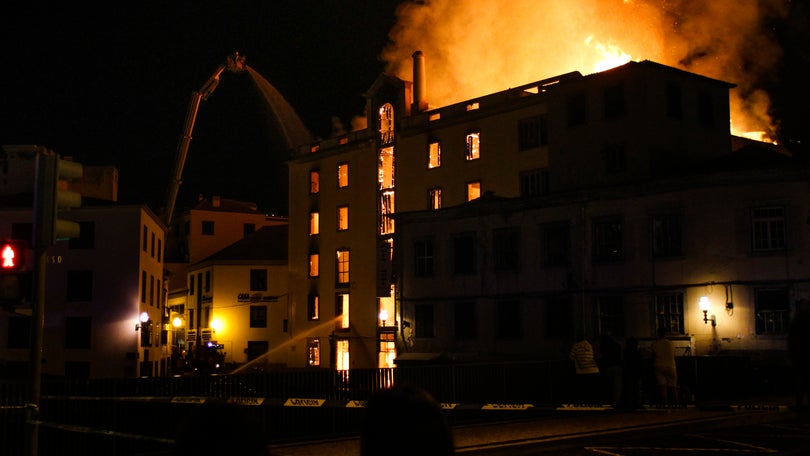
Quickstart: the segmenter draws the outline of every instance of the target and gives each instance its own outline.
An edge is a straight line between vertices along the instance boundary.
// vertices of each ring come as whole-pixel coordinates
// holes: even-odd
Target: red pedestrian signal
[[[23,242],[2,242],[0,249],[0,271],[7,272],[19,271],[23,269],[25,262],[25,251],[27,250]]]

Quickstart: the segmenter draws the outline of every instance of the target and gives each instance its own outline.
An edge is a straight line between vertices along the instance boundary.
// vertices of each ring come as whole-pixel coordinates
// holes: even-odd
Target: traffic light
[[[26,242],[16,241],[5,241],[0,244],[0,305],[14,307],[30,302],[31,296],[32,272],[29,270],[25,270],[28,247]]]
[[[79,223],[65,220],[58,218],[59,211],[81,206],[81,193],[69,190],[69,181],[83,177],[83,166],[78,163],[61,158],[52,151],[42,148],[36,156],[35,219],[34,227],[36,247],[47,247],[54,244],[56,240],[79,237]]]

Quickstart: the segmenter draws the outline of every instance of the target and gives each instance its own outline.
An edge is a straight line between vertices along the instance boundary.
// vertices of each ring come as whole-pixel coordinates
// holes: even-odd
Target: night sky
[[[283,94],[315,137],[329,137],[334,115],[348,127],[353,117],[363,113],[363,94],[386,67],[380,56],[396,21],[395,10],[401,0],[361,0],[280,2],[267,0],[239,1],[175,0],[148,2],[110,2],[103,6],[81,6],[81,2],[5,6],[0,23],[0,38],[4,59],[0,76],[0,144],[40,144],[88,165],[116,165],[119,170],[119,198],[124,203],[147,203],[157,211],[164,199],[191,92],[199,89],[228,55],[238,52],[247,57],[246,63]],[[225,73],[213,95],[202,103],[192,139],[177,210],[194,202],[199,193],[256,202],[262,211],[287,215],[286,151],[280,150],[266,127],[270,113],[247,73]],[[762,88],[770,93],[781,124],[780,141],[805,153],[808,145],[810,41],[807,2],[793,2],[789,15],[771,26],[785,50],[771,80],[762,81]]]

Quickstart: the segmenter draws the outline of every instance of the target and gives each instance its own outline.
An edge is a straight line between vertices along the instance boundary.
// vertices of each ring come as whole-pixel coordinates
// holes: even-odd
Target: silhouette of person
[[[441,406],[430,393],[414,385],[408,384],[400,384],[375,392],[368,401],[365,410],[360,440],[360,456],[450,455],[455,454],[454,441],[451,429],[447,423]],[[404,441],[391,435],[406,436]]]
[[[595,358],[593,347],[587,338],[583,337],[571,346],[569,353],[569,359],[573,362],[575,370],[575,377],[574,386],[576,389],[576,399],[584,400],[589,402],[598,400],[600,391],[599,386],[599,368]]]
[[[600,372],[604,379],[604,396],[614,408],[620,405],[622,393],[622,351],[621,344],[609,333],[603,333],[599,340],[599,354],[598,363]]]
[[[674,405],[678,403],[678,379],[675,355],[675,347],[673,342],[666,337],[666,330],[663,326],[658,328],[658,338],[652,343],[650,347],[653,359],[652,360],[653,373],[658,387],[658,397],[662,405]]]
[[[623,408],[632,410],[641,407],[641,392],[643,368],[643,361],[637,338],[631,337],[625,341],[622,360],[623,368],[623,382],[622,405]]]
[[[806,410],[810,409],[810,359],[807,358],[810,356],[810,310],[808,302],[801,302],[797,304],[797,308],[789,328],[788,341],[788,347],[792,366],[794,371],[796,393],[795,406],[797,410]]]

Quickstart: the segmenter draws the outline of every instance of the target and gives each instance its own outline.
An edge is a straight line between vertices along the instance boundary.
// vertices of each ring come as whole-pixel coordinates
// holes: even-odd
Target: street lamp
[[[379,313],[379,318],[382,322],[382,326],[385,327],[386,325],[387,320],[389,316],[389,315],[386,309],[382,309]]]
[[[145,311],[140,314],[139,319],[140,323],[135,325],[135,331],[139,331],[139,330],[147,328],[150,324],[150,318],[149,314]]]
[[[702,296],[699,300],[698,304],[703,313],[704,317],[703,316],[704,325],[711,321],[713,327],[717,326],[716,325],[716,317],[713,315],[709,318],[707,314],[710,306],[710,302],[707,296]]]

